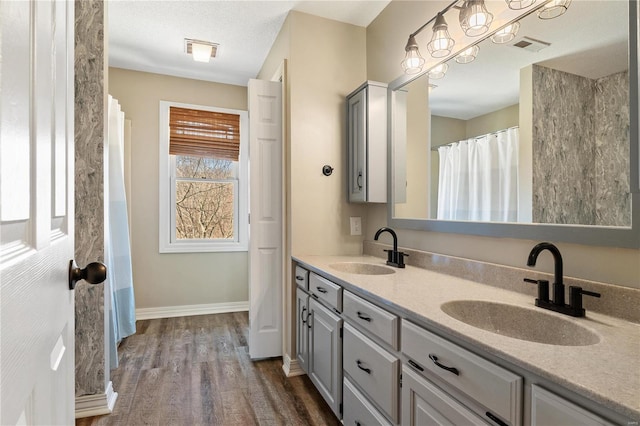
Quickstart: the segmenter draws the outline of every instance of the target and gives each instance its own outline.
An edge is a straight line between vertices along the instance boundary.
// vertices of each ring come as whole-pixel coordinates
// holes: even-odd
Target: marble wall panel
[[[104,168],[105,106],[106,93],[105,86],[105,39],[104,34],[105,12],[104,3],[100,0],[76,0],[75,5],[75,199],[75,254],[77,263],[82,267],[93,261],[104,261],[104,194],[105,172]],[[105,335],[104,284],[91,285],[81,281],[76,288],[76,311],[75,315],[76,339],[75,357],[76,363],[76,396],[104,393],[109,371],[105,371]]]
[[[595,224],[603,226],[631,226],[630,172],[629,115],[629,97],[628,70],[597,80],[595,98],[596,129],[595,136],[596,151],[595,172],[596,183],[595,206]]]
[[[595,175],[594,171],[595,145],[595,106],[594,102],[595,82],[589,79],[540,66],[534,65],[533,72],[533,221],[537,223],[580,224],[595,225]]]

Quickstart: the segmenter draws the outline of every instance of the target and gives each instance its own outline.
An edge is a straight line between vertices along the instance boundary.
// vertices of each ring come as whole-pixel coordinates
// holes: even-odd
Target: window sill
[[[240,243],[220,243],[216,244],[208,243],[200,243],[186,242],[184,243],[161,244],[159,248],[159,253],[201,253],[224,252],[248,252],[248,245]]]

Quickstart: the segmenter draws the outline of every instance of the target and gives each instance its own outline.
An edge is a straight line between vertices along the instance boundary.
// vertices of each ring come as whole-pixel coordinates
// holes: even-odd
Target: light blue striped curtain
[[[104,189],[108,199],[108,217],[105,224],[105,260],[108,268],[107,281],[109,288],[108,294],[110,337],[109,341],[110,357],[110,365],[112,369],[118,367],[117,345],[122,339],[135,333],[135,309],[128,216],[124,180],[124,115],[118,102],[109,95],[108,114],[108,182]]]

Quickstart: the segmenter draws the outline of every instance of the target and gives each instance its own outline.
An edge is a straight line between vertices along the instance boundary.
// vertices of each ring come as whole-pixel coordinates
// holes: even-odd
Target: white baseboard
[[[287,378],[288,377],[292,377],[301,375],[306,374],[299,365],[297,358],[292,360],[288,354],[283,355],[283,370]]]
[[[208,304],[190,305],[172,306],[149,308],[144,308],[136,309],[136,320],[142,320],[177,317],[213,314],[234,312],[249,311],[249,301],[243,301],[241,302],[231,302]]]
[[[77,396],[75,399],[75,418],[81,418],[101,415],[112,414],[118,395],[113,389],[112,383],[110,380],[104,393],[89,395]]]

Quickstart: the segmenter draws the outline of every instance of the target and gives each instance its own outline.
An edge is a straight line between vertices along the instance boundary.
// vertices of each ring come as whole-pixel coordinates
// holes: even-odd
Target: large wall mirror
[[[518,34],[508,43],[494,43],[490,31],[485,39],[476,43],[476,58],[469,62],[453,57],[446,61],[446,74],[434,73],[434,67],[415,76],[402,76],[390,84],[390,185],[389,222],[393,227],[504,237],[538,239],[620,247],[640,247],[640,180],[638,176],[638,13],[636,1],[574,1],[564,15],[554,19],[542,20],[534,12],[518,19]]]

